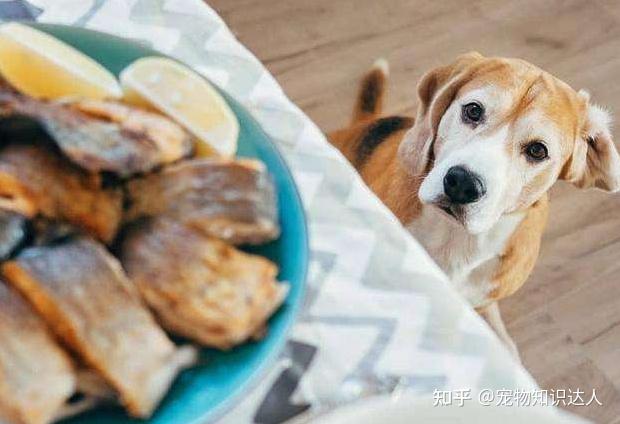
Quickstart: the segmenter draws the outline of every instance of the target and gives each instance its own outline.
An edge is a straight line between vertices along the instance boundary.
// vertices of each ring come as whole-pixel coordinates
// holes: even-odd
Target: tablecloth
[[[532,389],[537,386],[527,372],[514,361],[488,327],[450,287],[443,274],[421,247],[367,188],[353,169],[304,113],[288,99],[276,81],[254,56],[238,42],[217,13],[200,0],[0,0],[1,19],[26,19],[83,26],[139,40],[190,65],[228,92],[248,109],[277,144],[292,171],[301,193],[309,222],[311,258],[307,297],[304,309],[279,360],[235,406],[219,419],[223,423],[280,423],[305,411],[322,408],[372,393],[388,392],[397,387],[420,393],[431,393],[437,390]]]

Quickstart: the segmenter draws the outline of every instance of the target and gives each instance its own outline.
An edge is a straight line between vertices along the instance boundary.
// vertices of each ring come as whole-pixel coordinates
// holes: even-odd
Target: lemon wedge
[[[224,99],[208,81],[189,68],[171,59],[159,57],[148,57],[137,60],[122,71],[120,79],[126,102],[143,107],[151,107],[169,116],[187,129],[197,139],[196,152],[198,156],[210,156],[215,155],[231,157],[236,153],[239,130],[239,124],[236,117]]]
[[[59,98],[69,96],[77,96],[97,99],[106,98],[119,98],[123,94],[115,77],[98,63],[69,45],[41,31],[19,23],[12,22],[0,25],[0,74],[20,92],[36,98]]]

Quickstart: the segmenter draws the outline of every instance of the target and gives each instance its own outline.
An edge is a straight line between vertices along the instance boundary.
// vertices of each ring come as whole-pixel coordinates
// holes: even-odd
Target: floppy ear
[[[620,190],[620,157],[612,139],[609,128],[611,121],[611,117],[607,111],[600,107],[589,102],[589,96],[586,92],[580,91],[580,96],[586,100],[584,130],[576,141],[572,154],[562,172],[561,178],[566,180],[578,187],[583,188],[595,187],[607,191],[614,192]]]
[[[425,173],[432,160],[433,147],[439,124],[443,115],[453,100],[460,87],[467,81],[467,77],[471,72],[471,65],[484,57],[475,51],[460,56],[452,64],[434,69],[424,74],[417,86],[418,108],[415,123],[405,136],[399,150],[399,155],[404,164],[413,175],[419,175]]]

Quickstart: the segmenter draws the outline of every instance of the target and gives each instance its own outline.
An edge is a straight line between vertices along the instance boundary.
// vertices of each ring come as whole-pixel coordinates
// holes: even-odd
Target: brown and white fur
[[[550,74],[523,60],[485,57],[475,52],[460,56],[451,64],[432,70],[424,75],[417,86],[418,106],[416,118],[393,116],[381,117],[388,63],[380,60],[364,78],[351,125],[330,135],[330,140],[357,169],[365,181],[425,248],[446,273],[456,288],[487,320],[504,342],[517,354],[516,348],[502,323],[497,301],[512,294],[524,284],[535,265],[548,213],[548,189],[559,179],[568,181],[581,188],[594,187],[613,192],[620,188],[620,158],[610,135],[608,113],[591,102],[586,91],[577,92]],[[475,174],[486,190],[478,200],[465,204],[452,204],[445,194],[446,174],[451,167],[463,167]],[[465,114],[465,106],[473,102],[483,107],[483,119],[473,123]],[[544,144],[548,157],[534,161],[527,147],[536,142]]]

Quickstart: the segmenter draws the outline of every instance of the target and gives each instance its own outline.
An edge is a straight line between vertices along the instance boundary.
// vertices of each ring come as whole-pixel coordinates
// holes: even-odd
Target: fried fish
[[[51,247],[37,247],[24,250],[15,260],[3,264],[3,271],[8,281],[28,299],[57,335],[89,366],[98,372],[119,394],[120,400],[132,416],[145,418],[150,415],[181,369],[192,364],[196,358],[196,350],[192,347],[177,348],[157,325],[149,312],[143,305],[135,288],[126,276],[117,260],[100,245],[91,239],[82,236]]]
[[[74,391],[76,383],[75,374],[69,357],[57,344],[43,321],[19,294],[7,286],[5,282],[0,280],[0,422],[19,424],[45,424],[54,420]]]
[[[282,304],[289,287],[276,281],[277,267],[265,258],[244,253],[217,239],[209,237],[189,227],[164,219],[156,219],[136,226],[129,231],[122,245],[121,260],[131,279],[136,285],[146,302],[155,312],[163,326],[172,332],[187,337],[204,345],[223,349],[227,349],[245,341],[263,329],[268,318]]]
[[[86,172],[73,165],[51,148],[41,145],[19,144],[10,144],[0,149],[0,207],[30,218],[39,214],[48,218],[65,220],[104,241],[109,242],[114,238],[122,215],[122,192],[118,189],[101,189],[101,177]]]
[[[171,120],[161,115],[112,101],[92,100],[82,100],[64,103],[37,100],[16,92],[5,83],[0,85],[0,116],[9,117],[26,117],[36,120],[40,124],[68,158],[86,170],[93,172],[109,171],[123,177],[138,173],[147,172],[161,165],[173,162],[186,156],[192,151],[193,143],[187,132]]]
[[[0,210],[0,260],[4,260],[23,242],[27,235],[26,222],[26,218],[19,214],[10,211]]]
[[[262,163],[254,160],[195,159],[167,167],[161,171],[129,182],[128,187],[129,208],[126,219],[131,220],[141,216],[156,216],[161,215],[173,218],[200,230],[206,234],[234,244],[250,243],[257,244],[272,240],[278,237],[277,207],[274,184]]]

